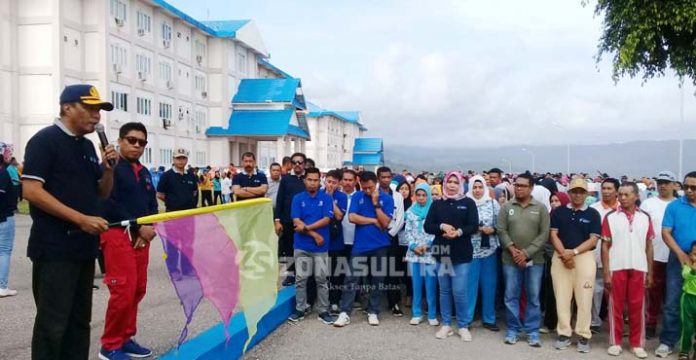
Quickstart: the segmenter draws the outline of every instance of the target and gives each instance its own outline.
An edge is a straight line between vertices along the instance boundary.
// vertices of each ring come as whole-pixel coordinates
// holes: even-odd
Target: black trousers
[[[222,192],[220,191],[214,191],[213,194],[213,205],[221,204],[223,203],[222,196]]]
[[[388,270],[389,274],[385,278],[385,282],[388,304],[390,309],[401,302],[402,293],[402,289],[406,288],[407,296],[412,296],[412,290],[408,291],[412,286],[411,282],[407,275],[406,266],[404,259],[408,248],[405,246],[400,246],[398,242],[398,237],[392,237],[391,245],[388,250]]]
[[[213,201],[212,190],[201,190],[201,207],[211,206],[214,205]]]
[[[552,254],[544,254],[545,259],[544,272],[542,283],[542,295],[541,300],[543,304],[544,312],[543,325],[547,327],[550,330],[555,330],[558,322],[555,294],[553,288],[553,282],[551,274],[551,262]]]
[[[351,251],[345,248],[342,250],[329,251],[330,265],[331,267],[329,281],[329,299],[331,305],[336,304],[336,305],[340,304],[341,297],[345,276],[345,271],[336,272],[337,268],[340,264],[341,269],[345,270],[348,263],[350,252]]]
[[[32,272],[32,286],[37,312],[33,329],[32,346],[32,360],[75,359],[89,359],[90,327],[92,304],[92,290],[95,268],[94,259],[85,261],[34,261]]]

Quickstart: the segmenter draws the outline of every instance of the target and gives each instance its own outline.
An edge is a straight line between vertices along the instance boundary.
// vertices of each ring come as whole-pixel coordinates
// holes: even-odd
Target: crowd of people
[[[95,259],[101,252],[104,264],[104,281],[110,293],[98,358],[110,360],[149,357],[152,351],[136,342],[138,305],[146,294],[150,243],[156,235],[151,225],[111,226],[108,224],[159,212],[159,199],[167,212],[263,197],[271,198],[280,259],[285,263],[283,286],[296,286],[296,308],[287,320],[297,323],[315,309],[321,322],[339,328],[349,326],[354,309],[361,306],[371,326],[379,326],[384,298],[392,316],[401,317],[410,309],[409,325],[429,324],[437,340],[456,335],[465,342],[474,341],[469,327],[478,315],[485,329],[499,333],[497,310],[505,310],[503,343],[513,345],[524,338],[531,347],[541,347],[541,333],[556,332],[555,349],[570,348],[575,335],[578,352],[589,353],[592,335],[608,330],[608,354],[621,355],[625,321],[631,353],[646,359],[645,338],[657,336],[658,320],[662,318],[656,355],[663,358],[676,351],[680,359],[688,359],[693,347],[696,307],[696,171],[679,180],[669,170],[642,179],[614,178],[607,174],[507,174],[496,168],[480,172],[412,173],[406,170],[395,175],[387,166],[373,171],[347,168],[321,172],[305,154],[296,153],[260,172],[253,152],[241,155],[241,168],[195,168],[188,165],[188,150],[175,149],[170,169],[147,170],[139,161],[148,142],[148,130],[137,121],[121,125],[116,146],[102,143],[101,158],[85,135],[95,131],[102,110],[111,111],[114,105],[101,100],[96,89],[89,85],[66,86],[60,97],[60,115],[53,125],[40,130],[27,144],[23,167],[15,162],[12,146],[0,142],[0,298],[18,294],[8,286],[9,266],[14,239],[14,216],[20,195],[29,202],[32,221],[27,254],[32,262],[32,288],[37,311],[32,336],[32,359],[88,358]],[[166,262],[182,261],[170,255]]]
[[[571,346],[575,334],[578,352],[589,353],[591,337],[606,328],[609,339],[607,353],[618,357],[623,351],[624,322],[628,322],[628,346],[637,358],[646,358],[645,338],[657,336],[658,317],[663,320],[655,355],[664,358],[676,350],[679,359],[689,359],[692,352],[696,304],[696,172],[689,172],[681,183],[671,171],[662,171],[653,177],[630,180],[602,174],[594,178],[584,174],[504,174],[500,169],[462,174],[455,170],[442,174],[394,174],[385,166],[375,172],[334,169],[322,175],[317,169],[303,168],[306,158],[295,153],[293,173],[280,178],[286,201],[276,203],[277,227],[282,247],[281,256],[288,257],[290,274],[283,285],[295,283],[297,295],[296,309],[287,320],[299,322],[315,307],[320,321],[340,328],[349,325],[356,302],[366,311],[368,324],[377,327],[384,294],[392,316],[403,316],[405,308],[411,308],[410,325],[419,325],[427,319],[429,326],[440,326],[433,335],[440,340],[456,334],[464,341],[473,341],[469,329],[478,311],[484,328],[496,332],[502,330],[497,326],[496,309],[505,308],[505,344],[514,345],[524,336],[531,347],[541,347],[540,333],[556,332],[555,349],[562,350]]]

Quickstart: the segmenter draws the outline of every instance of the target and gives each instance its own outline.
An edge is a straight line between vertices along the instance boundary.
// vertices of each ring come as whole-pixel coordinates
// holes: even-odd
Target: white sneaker
[[[468,328],[460,328],[459,330],[459,334],[461,338],[462,341],[467,342],[471,342],[472,340],[472,336]]]
[[[333,326],[336,327],[343,327],[350,324],[350,318],[346,312],[341,312],[338,317],[337,320],[334,321]]]
[[[438,320],[436,319],[428,319],[428,322],[430,326],[439,326],[440,324]]]
[[[5,297],[9,297],[17,295],[18,292],[15,290],[7,288],[0,288],[0,298]]]
[[[664,358],[668,356],[672,353],[672,350],[668,345],[664,344],[660,344],[656,350],[655,349],[655,354],[657,357]]]
[[[409,323],[411,325],[418,325],[423,321],[422,317],[412,317]]]
[[[451,327],[449,326],[443,325],[438,331],[435,336],[438,339],[445,339],[448,337],[453,335],[454,333]]]
[[[622,352],[622,347],[619,345],[612,345],[607,349],[607,353],[610,355],[615,356],[619,356]]]
[[[632,351],[635,356],[640,359],[644,359],[648,357],[648,354],[643,348],[639,347],[635,347],[637,348],[633,348]]]
[[[372,326],[378,326],[379,324],[379,320],[377,314],[368,314],[368,324]]]

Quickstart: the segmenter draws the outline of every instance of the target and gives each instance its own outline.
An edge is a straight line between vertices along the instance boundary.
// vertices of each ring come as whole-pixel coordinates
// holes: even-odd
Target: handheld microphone
[[[99,123],[95,125],[95,129],[98,135],[101,145],[102,149],[105,149],[108,144],[108,140],[106,136],[105,131],[103,124]],[[113,159],[108,159],[107,161],[112,168],[115,164],[115,160]]]

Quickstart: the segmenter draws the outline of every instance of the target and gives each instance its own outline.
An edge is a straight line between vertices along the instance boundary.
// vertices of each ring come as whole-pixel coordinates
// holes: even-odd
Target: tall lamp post
[[[570,173],[570,166],[571,162],[570,155],[570,140],[568,139],[566,143],[566,168],[566,173],[569,177]],[[556,122],[552,122],[552,125],[562,131],[566,129]]]
[[[501,161],[507,163],[508,167],[508,174],[511,174],[512,172],[512,163],[511,161],[504,158],[501,158]]]
[[[535,162],[535,153],[531,150],[526,148],[522,148],[522,151],[528,152],[531,156],[532,160],[532,168],[531,170],[533,174],[536,173]]]
[[[679,180],[683,179],[683,155],[684,133],[684,86],[683,84],[679,87],[681,88],[680,105],[680,120],[679,143],[679,165],[678,163]]]

